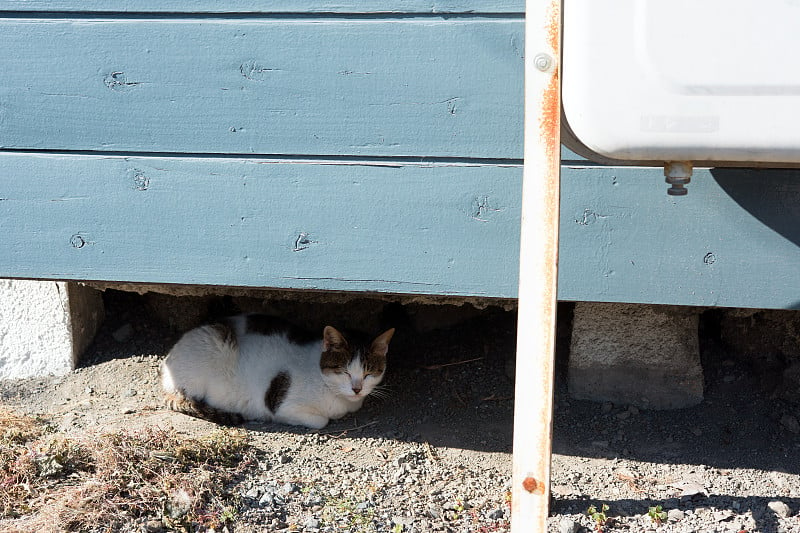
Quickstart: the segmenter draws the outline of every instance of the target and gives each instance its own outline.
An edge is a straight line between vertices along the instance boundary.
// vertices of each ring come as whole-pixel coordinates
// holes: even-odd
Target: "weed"
[[[343,528],[360,533],[363,532],[374,531],[374,526],[373,521],[375,513],[374,509],[370,506],[361,505],[358,499],[354,497],[343,497],[339,498],[328,498],[325,503],[322,513],[323,520],[330,523],[335,524],[337,528]]]
[[[597,509],[596,506],[592,505],[588,508],[587,513],[592,520],[595,524],[595,529],[598,533],[602,533],[605,529],[606,525],[609,523],[609,519],[606,513],[609,509],[609,506],[606,504],[602,504],[600,510]]]
[[[663,509],[661,505],[657,505],[648,508],[648,515],[654,523],[659,524],[665,521],[667,517],[667,513]]]

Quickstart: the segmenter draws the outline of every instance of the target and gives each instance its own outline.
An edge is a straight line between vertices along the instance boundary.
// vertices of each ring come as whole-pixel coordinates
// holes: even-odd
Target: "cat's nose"
[[[363,389],[360,387],[352,387],[353,392],[356,394],[361,393],[359,392]]]

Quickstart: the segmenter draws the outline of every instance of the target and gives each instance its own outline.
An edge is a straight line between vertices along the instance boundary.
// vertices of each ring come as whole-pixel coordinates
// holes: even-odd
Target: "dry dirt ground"
[[[800,531],[800,446],[795,407],[775,400],[757,374],[713,342],[704,342],[706,400],[696,408],[672,411],[643,411],[627,406],[571,400],[565,390],[564,361],[569,330],[562,327],[555,402],[551,531],[575,532],[593,525],[585,510],[591,505],[609,504],[609,531]],[[372,399],[355,415],[329,424],[318,439],[313,431],[274,425],[247,425],[252,441],[278,464],[271,472],[276,484],[298,481],[300,465],[343,465],[353,472],[386,472],[385,479],[405,484],[402,490],[383,494],[393,502],[372,502],[389,510],[372,516],[376,529],[349,529],[353,531],[507,531],[514,385],[507,368],[515,347],[516,314],[490,308],[461,323],[424,333],[400,328],[391,348],[389,368],[385,381],[391,392],[387,399]],[[179,334],[152,318],[140,297],[119,295],[107,297],[107,320],[79,369],[61,378],[0,382],[0,401],[22,412],[45,414],[61,432],[83,434],[149,427],[173,428],[192,437],[212,432],[214,425],[162,409],[158,383],[158,365]],[[268,531],[279,529],[326,531],[324,523],[295,523],[304,519],[243,513],[234,531]],[[466,472],[462,477],[434,479],[403,466],[412,452],[428,454],[419,467],[425,472]],[[647,513],[655,504],[672,514],[659,525]],[[473,510],[469,519],[457,518],[461,506]],[[405,507],[401,504],[405,494],[413,494]],[[476,483],[470,475],[483,477],[486,483]],[[437,469],[422,467],[435,460]],[[430,486],[441,482],[437,493]],[[785,505],[776,511],[776,500]]]

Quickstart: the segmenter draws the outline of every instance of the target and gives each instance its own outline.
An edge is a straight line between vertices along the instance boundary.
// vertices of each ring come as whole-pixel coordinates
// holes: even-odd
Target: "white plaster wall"
[[[70,309],[66,282],[14,280],[0,279],[0,379],[65,374],[74,368],[74,356]]]

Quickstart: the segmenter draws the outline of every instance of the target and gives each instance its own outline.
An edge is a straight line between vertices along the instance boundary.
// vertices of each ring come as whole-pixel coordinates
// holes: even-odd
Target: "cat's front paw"
[[[282,420],[281,421],[287,424],[293,425],[304,426],[313,429],[321,429],[327,425],[329,421],[329,418],[321,415],[308,414],[304,414]]]

